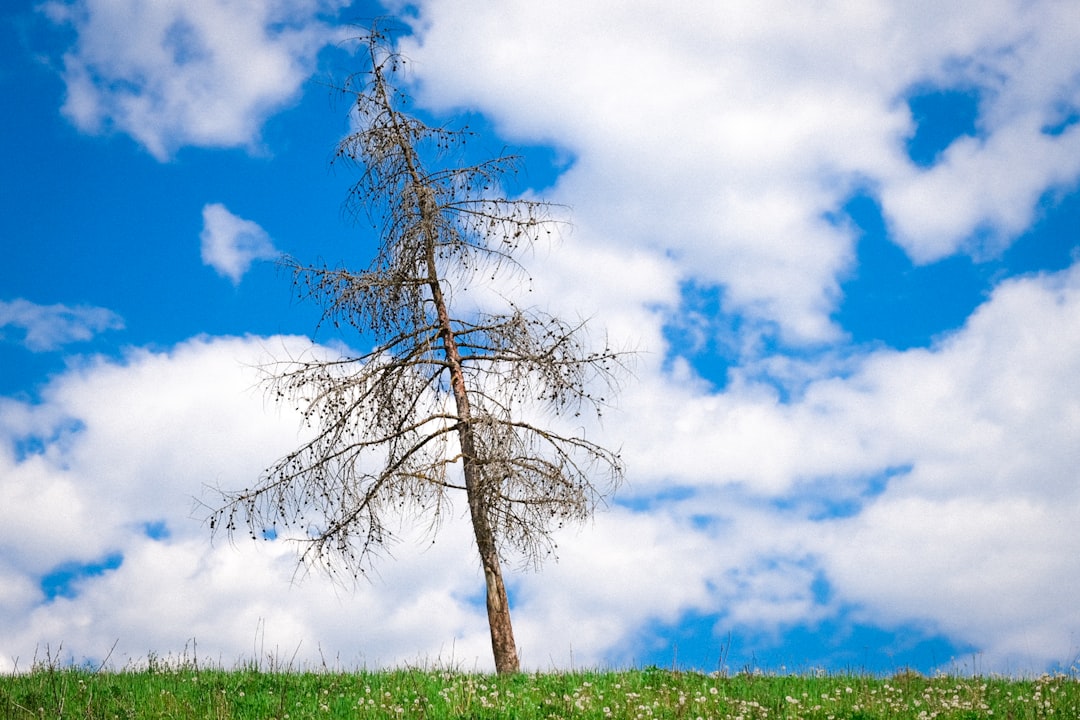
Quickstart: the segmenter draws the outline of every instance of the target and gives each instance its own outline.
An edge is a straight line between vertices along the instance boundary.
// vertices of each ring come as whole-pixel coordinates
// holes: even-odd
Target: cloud
[[[255,260],[276,258],[279,254],[268,235],[257,223],[233,215],[225,206],[219,203],[205,205],[202,212],[204,225],[200,234],[202,261],[213,268],[221,275],[230,278],[234,284],[238,283]]]
[[[21,343],[33,352],[52,351],[71,343],[89,341],[98,333],[108,330],[122,329],[125,325],[119,316],[106,308],[83,306],[70,307],[63,304],[41,305],[20,298],[10,301],[0,301],[0,331],[8,327],[21,329],[24,333]]]
[[[270,652],[287,659],[299,648],[298,661],[314,666],[324,659],[351,667],[421,661],[459,654],[469,660],[486,655],[487,631],[482,607],[468,600],[484,582],[469,547],[468,527],[452,522],[434,546],[402,528],[403,542],[368,584],[352,592],[315,573],[301,580],[295,578],[295,552],[290,543],[212,542],[197,502],[214,503],[216,489],[248,486],[269,463],[295,447],[300,437],[301,418],[286,407],[277,412],[257,386],[263,362],[312,353],[310,342],[296,337],[196,339],[164,352],[134,349],[120,362],[97,358],[56,377],[42,391],[40,404],[0,397],[0,578],[0,664],[7,671],[17,657],[24,668],[37,647],[64,645],[78,659],[102,656],[119,637],[117,658],[144,659],[149,652],[165,656],[195,641],[199,652],[229,662],[250,658],[263,663]],[[74,577],[66,592],[50,599],[46,581],[62,570]]]
[[[1034,663],[1069,660],[1069,633],[1080,626],[1080,616],[1069,600],[1080,577],[1077,542],[1067,519],[1080,510],[1075,469],[1080,461],[1080,400],[1074,390],[1080,366],[1080,267],[1062,272],[1011,280],[1001,284],[960,330],[929,349],[874,352],[810,379],[801,394],[786,404],[767,388],[737,379],[722,395],[702,396],[670,383],[632,390],[623,420],[647,416],[641,427],[619,427],[616,434],[640,439],[625,452],[628,464],[638,470],[633,494],[647,498],[671,487],[694,488],[697,492],[678,504],[682,517],[715,516],[732,525],[718,537],[717,548],[756,542],[743,534],[770,534],[775,553],[789,561],[807,558],[835,591],[835,603],[859,608],[859,615],[886,627],[916,621],[983,650],[992,658],[1035,658]],[[768,598],[758,598],[762,608],[749,611],[760,620],[769,610]],[[768,572],[792,579],[782,565]],[[709,579],[724,588],[724,575]]]
[[[1044,194],[1062,190],[1074,185],[1080,166],[1080,130],[1070,129],[1055,137],[1041,132],[1048,116],[1033,112],[1028,117],[1013,119],[986,138],[964,138],[953,143],[938,164],[928,170],[901,173],[882,188],[882,203],[886,217],[895,230],[897,240],[916,262],[926,263],[938,260],[962,249],[981,257],[996,255],[1029,227],[1035,218],[1035,209]]]
[[[256,148],[263,120],[295,99],[303,82],[312,74],[318,50],[335,39],[337,31],[318,18],[344,5],[338,0],[263,3],[244,0],[171,0],[164,2],[79,0],[46,2],[41,9],[52,22],[74,28],[77,42],[64,56],[62,75],[68,91],[62,112],[81,131],[94,134],[114,130],[128,134],[160,161],[168,160],[181,146]]]
[[[1060,3],[996,1],[977,10],[951,4],[901,9],[888,2],[828,3],[792,9],[788,3],[689,3],[676,8],[653,2],[606,4],[503,2],[419,3],[413,34],[402,41],[421,101],[439,110],[478,107],[512,141],[553,143],[576,159],[559,180],[551,198],[571,204],[588,235],[575,238],[596,247],[597,264],[583,267],[575,284],[588,285],[607,257],[645,250],[675,261],[681,280],[724,288],[723,311],[744,316],[743,328],[751,335],[775,335],[795,346],[841,340],[830,317],[841,297],[838,282],[853,267],[855,235],[851,227],[827,221],[855,191],[867,190],[878,198],[896,241],[919,263],[961,252],[994,254],[1025,230],[1043,193],[1074,184],[1080,172],[1080,124],[1065,125],[1056,135],[1043,129],[1062,124],[1063,108],[1080,107],[1080,45]],[[907,154],[906,141],[917,129],[906,99],[924,87],[975,89],[979,94],[978,138],[959,138],[932,167],[919,167]]]
[[[674,625],[689,614],[709,618],[719,639],[729,631],[765,644],[789,627],[834,622],[919,630],[983,652],[986,669],[1041,668],[1069,658],[1069,633],[1080,626],[1075,604],[1080,553],[1072,522],[1080,508],[1074,469],[1080,465],[1080,403],[1070,389],[1080,373],[1080,268],[1011,280],[999,286],[962,329],[928,349],[876,350],[844,361],[805,365],[802,391],[783,403],[773,388],[748,375],[715,394],[647,361],[602,430],[623,443],[630,478],[614,506],[583,527],[558,532],[558,559],[536,573],[510,576],[516,627],[528,668],[631,662],[654,650],[656,625]],[[38,405],[8,398],[0,402],[1,546],[0,658],[28,657],[47,641],[91,657],[123,638],[119,651],[132,658],[177,651],[194,636],[204,652],[227,662],[252,657],[257,643],[317,666],[321,653],[355,667],[453,658],[471,668],[490,666],[480,575],[464,514],[447,523],[435,542],[403,525],[404,541],[355,592],[313,574],[293,584],[294,555],[287,541],[212,543],[191,498],[213,501],[212,487],[241,488],[299,441],[300,418],[289,408],[269,405],[257,387],[258,369],[270,356],[291,357],[315,350],[299,338],[202,338],[162,351],[132,350],[122,363],[100,359],[70,369],[43,388]],[[48,601],[41,582],[60,567],[108,567],[75,579],[72,591]]]
[[[480,107],[513,139],[556,143],[575,158],[551,198],[573,204],[575,232],[535,262],[535,301],[570,316],[595,314],[618,342],[634,337],[646,351],[596,438],[621,447],[630,475],[613,508],[584,527],[559,532],[559,562],[509,580],[523,659],[533,669],[630,662],[652,651],[656,628],[699,615],[716,631],[767,641],[796,626],[857,625],[911,629],[983,652],[987,669],[1043,668],[1075,655],[1080,547],[1075,534],[1080,437],[1080,267],[1000,283],[961,329],[922,349],[848,348],[829,318],[853,259],[853,229],[829,219],[856,188],[876,195],[895,237],[917,261],[964,251],[990,254],[1026,226],[1037,198],[1075,180],[1075,125],[1062,124],[1061,109],[1075,103],[1076,51],[1056,4],[997,2],[968,13],[946,5],[899,13],[889,4],[662,6],[508,2],[421,4],[407,48],[422,100],[434,108]],[[201,652],[231,662],[275,648],[313,665],[324,655],[354,666],[453,658],[466,667],[490,667],[481,582],[466,523],[448,522],[438,540],[398,545],[373,581],[352,593],[314,574],[293,585],[293,555],[287,542],[211,544],[190,498],[213,499],[212,487],[242,487],[297,443],[299,420],[288,407],[275,414],[254,384],[269,351],[296,355],[312,349],[299,338],[201,338],[164,350],[134,349],[122,360],[75,363],[41,390],[39,403],[0,397],[0,665],[52,641],[85,655],[104,652],[119,637],[128,656],[174,652],[195,637]],[[687,287],[715,293],[741,354],[717,392],[668,348],[663,327],[688,295]],[[906,100],[918,87],[976,87],[980,105],[974,136],[957,138],[927,167],[908,158],[905,141],[916,130]],[[203,247],[221,245],[206,262],[237,282],[266,233],[217,204],[206,206]],[[63,568],[81,568],[68,593],[49,599],[42,582]],[[176,29],[172,62],[198,63],[197,39]],[[770,335],[821,351],[790,356],[766,354]]]

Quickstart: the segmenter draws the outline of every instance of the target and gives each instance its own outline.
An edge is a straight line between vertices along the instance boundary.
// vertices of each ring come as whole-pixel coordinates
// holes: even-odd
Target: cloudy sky
[[[1034,671],[1072,665],[1080,654],[1080,24],[1074,2],[995,0],[972,2],[626,2],[429,0],[348,5],[344,0],[57,0],[9,2],[0,21],[0,245],[0,672],[58,651],[71,660],[124,662],[191,651],[226,664],[275,656],[302,665],[378,666],[411,662],[491,668],[480,571],[464,519],[395,547],[372,581],[353,589],[295,569],[295,550],[284,541],[213,543],[203,520],[217,488],[242,488],[298,441],[298,418],[265,398],[255,367],[320,345],[365,349],[363,338],[316,328],[318,309],[298,301],[272,260],[282,254],[362,267],[374,246],[370,231],[341,212],[356,171],[329,166],[334,144],[349,129],[348,100],[328,88],[362,65],[350,40],[374,15],[397,15],[417,107],[435,122],[469,121],[477,153],[522,152],[528,167],[517,190],[569,205],[574,230],[530,258],[536,304],[591,323],[639,353],[635,370],[594,439],[623,448],[628,480],[605,513],[558,536],[559,561],[508,578],[523,663],[533,669],[654,664],[701,668]]]

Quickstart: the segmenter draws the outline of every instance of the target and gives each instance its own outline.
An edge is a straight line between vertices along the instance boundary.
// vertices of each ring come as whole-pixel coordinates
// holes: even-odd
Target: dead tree
[[[501,567],[511,556],[536,565],[552,547],[551,531],[565,522],[584,520],[623,477],[619,455],[586,439],[577,414],[600,411],[620,369],[623,354],[606,346],[591,350],[582,323],[571,323],[505,298],[497,312],[474,309],[458,314],[455,301],[468,286],[511,272],[527,284],[520,254],[560,227],[548,203],[504,198],[501,180],[515,169],[515,157],[502,157],[467,166],[459,160],[468,132],[431,126],[403,109],[408,101],[393,82],[406,63],[382,33],[373,31],[366,41],[370,67],[343,88],[355,96],[356,131],[340,142],[335,158],[363,169],[347,203],[366,212],[380,235],[377,255],[365,271],[309,266],[288,260],[301,296],[321,303],[325,322],[353,328],[375,345],[361,356],[291,360],[268,371],[268,381],[278,400],[297,404],[313,437],[267,470],[256,487],[228,494],[211,518],[211,527],[231,534],[243,525],[255,536],[271,528],[291,527],[302,546],[301,560],[357,574],[394,538],[390,522],[427,518],[433,533],[451,510],[452,497],[464,495],[485,580],[489,626],[497,673],[518,672],[519,663]]]

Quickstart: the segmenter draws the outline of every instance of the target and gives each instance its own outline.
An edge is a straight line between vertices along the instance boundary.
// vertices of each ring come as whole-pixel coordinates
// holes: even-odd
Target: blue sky
[[[0,19],[2,180],[0,187],[0,670],[24,667],[49,644],[79,661],[116,649],[119,662],[180,652],[194,639],[203,655],[241,661],[270,647],[314,665],[329,656],[352,668],[421,661],[490,667],[480,574],[463,517],[431,539],[397,545],[371,584],[342,589],[318,574],[298,575],[288,541],[211,543],[199,503],[213,503],[215,487],[242,488],[298,440],[299,418],[263,397],[254,367],[323,345],[363,349],[364,339],[317,328],[318,310],[297,300],[274,257],[364,265],[374,239],[341,211],[356,170],[330,166],[334,144],[349,129],[348,102],[328,86],[359,67],[349,23],[388,13],[401,18],[417,108],[440,123],[463,117],[479,132],[474,152],[522,151],[527,170],[514,190],[569,206],[574,230],[530,259],[535,303],[570,317],[584,316],[619,344],[640,350],[634,373],[594,437],[623,450],[628,480],[607,510],[582,527],[559,532],[559,561],[509,579],[523,663],[535,669],[675,663],[694,668],[1034,672],[1071,665],[1080,654],[1080,538],[1074,529],[1080,502],[1080,27],[1066,3],[1000,1],[909,10],[875,2],[791,7],[784,3],[581,4],[477,1],[368,4],[315,0],[272,6],[229,0],[145,3],[84,1],[9,4]]]

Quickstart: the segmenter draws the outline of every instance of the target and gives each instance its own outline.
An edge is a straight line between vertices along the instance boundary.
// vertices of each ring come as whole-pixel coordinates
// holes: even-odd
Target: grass
[[[650,720],[655,718],[756,720],[768,718],[838,720],[902,719],[943,720],[1080,718],[1080,680],[1074,675],[1048,675],[1028,679],[940,676],[931,678],[904,672],[888,678],[857,675],[769,675],[755,673],[715,676],[650,668],[645,670],[527,674],[503,677],[454,671],[413,669],[372,672],[291,672],[251,668],[235,670],[201,668],[189,663],[163,663],[152,658],[146,668],[106,671],[42,663],[28,672],[0,677],[0,717],[4,720],[36,719],[315,720],[368,718],[485,719],[620,718]]]

